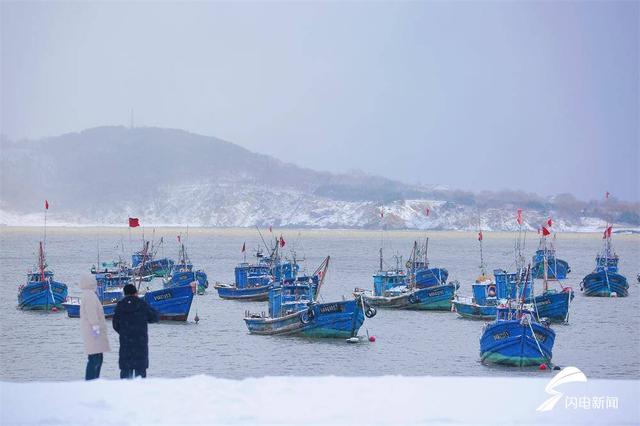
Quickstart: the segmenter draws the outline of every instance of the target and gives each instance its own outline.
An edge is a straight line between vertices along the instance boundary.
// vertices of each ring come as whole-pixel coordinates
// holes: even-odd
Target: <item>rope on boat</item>
[[[573,293],[573,289],[569,287],[568,298],[568,303],[567,312],[564,321],[565,325],[566,324],[568,323],[570,311],[570,307],[572,299]]]
[[[605,275],[607,286],[609,291],[609,295],[611,295],[611,289],[609,281],[607,268],[605,265],[605,268],[603,268]],[[607,259],[607,264],[608,262],[608,257]]]
[[[535,342],[540,353],[545,360],[545,362],[549,364],[551,367],[551,362],[549,358],[545,355],[540,346],[534,331],[532,327],[531,322],[530,320],[526,320],[526,322],[529,327]]]

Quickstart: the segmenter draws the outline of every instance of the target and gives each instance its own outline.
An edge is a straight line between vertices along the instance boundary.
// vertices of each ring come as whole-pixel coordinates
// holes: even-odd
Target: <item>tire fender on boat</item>
[[[309,311],[305,311],[300,314],[300,321],[304,324],[308,324],[312,319],[309,315]]]
[[[413,304],[419,303],[419,299],[414,295],[416,294],[412,294],[408,296],[408,301]]]
[[[377,313],[377,309],[376,311],[375,307],[369,305],[365,305],[365,311],[364,313],[367,318],[373,318]]]

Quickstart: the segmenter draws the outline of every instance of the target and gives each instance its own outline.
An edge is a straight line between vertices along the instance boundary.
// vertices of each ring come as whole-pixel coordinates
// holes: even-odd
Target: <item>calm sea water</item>
[[[377,338],[376,343],[349,344],[342,340],[250,336],[242,319],[245,310],[265,311],[265,303],[222,301],[211,287],[207,294],[195,299],[189,322],[150,325],[150,376],[178,377],[204,373],[220,377],[237,378],[277,375],[394,375],[482,376],[541,375],[536,369],[519,369],[485,366],[479,362],[479,339],[483,323],[461,319],[449,312],[379,311],[375,318],[367,320],[359,334],[368,332]],[[0,228],[0,379],[18,381],[43,380],[75,380],[83,378],[85,361],[78,320],[68,318],[65,313],[22,312],[16,309],[17,286],[24,282],[27,269],[33,265],[42,230],[33,228]],[[579,291],[574,301],[569,325],[555,325],[556,337],[553,361],[561,366],[576,365],[590,377],[640,379],[640,288],[635,280],[640,267],[640,236],[616,235],[613,242],[621,259],[620,266],[630,283],[630,297],[613,299],[583,297]],[[333,260],[321,295],[326,302],[348,296],[355,287],[372,287],[371,275],[377,268],[381,233],[367,231],[283,230],[288,248],[294,248],[310,272],[329,254]],[[115,258],[120,252],[119,245],[122,240],[130,254],[129,235],[126,229],[102,228],[54,228],[47,231],[48,262],[58,279],[69,284],[70,295],[79,295],[78,277],[96,262],[99,241],[101,261]],[[232,281],[234,265],[242,260],[241,248],[245,240],[248,248],[258,247],[260,240],[255,230],[237,229],[189,229],[188,249],[195,266],[206,270],[210,283]],[[478,274],[479,252],[475,233],[430,232],[429,252],[431,265],[449,268],[451,279],[459,279],[463,292],[470,293],[470,284]],[[558,256],[570,262],[572,273],[566,283],[578,291],[580,279],[593,269],[595,256],[602,242],[597,234],[560,234],[557,242]],[[509,268],[513,255],[513,234],[485,232],[484,259],[490,268]],[[424,232],[385,232],[383,244],[390,264],[392,253],[399,252],[406,259],[414,239],[426,237]],[[105,355],[102,377],[117,378],[117,334],[110,329],[112,352]],[[165,237],[164,255],[177,258],[176,235],[185,229],[162,228],[155,231],[155,238]],[[534,235],[527,243],[527,256],[533,253],[536,243]],[[139,244],[141,232],[134,232],[135,249]],[[200,318],[199,325],[192,322],[196,312]]]

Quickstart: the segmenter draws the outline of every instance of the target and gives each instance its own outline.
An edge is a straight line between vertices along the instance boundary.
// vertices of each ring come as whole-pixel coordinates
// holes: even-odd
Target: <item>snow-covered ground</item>
[[[37,424],[48,425],[244,424],[325,425],[360,424],[393,425],[427,424],[484,424],[488,425],[517,424],[523,425],[534,424],[554,425],[563,424],[640,424],[640,381],[589,380],[585,383],[568,383],[555,388],[564,394],[550,412],[537,412],[537,408],[552,395],[544,391],[555,372],[546,371],[537,378],[392,377],[273,377],[239,380],[220,379],[202,375],[179,379],[153,379],[124,381],[0,383],[0,424],[5,425]]]

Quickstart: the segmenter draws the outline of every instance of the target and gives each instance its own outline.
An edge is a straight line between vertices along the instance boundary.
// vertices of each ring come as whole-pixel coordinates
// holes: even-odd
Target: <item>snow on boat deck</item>
[[[152,378],[129,381],[99,380],[91,382],[60,382],[0,383],[0,424],[5,425],[38,424],[91,425],[202,424],[260,424],[307,425],[370,424],[382,425],[439,424],[526,424],[640,424],[640,380],[590,380],[585,383],[564,384],[558,390],[565,394],[552,411],[541,413],[535,409],[552,395],[545,393],[545,387],[554,374],[541,372],[541,378],[396,377],[271,377],[239,380],[221,379],[203,375],[177,379]],[[617,408],[595,408],[584,399],[581,407],[566,407],[565,397],[569,402],[574,397],[592,398],[616,397]]]

